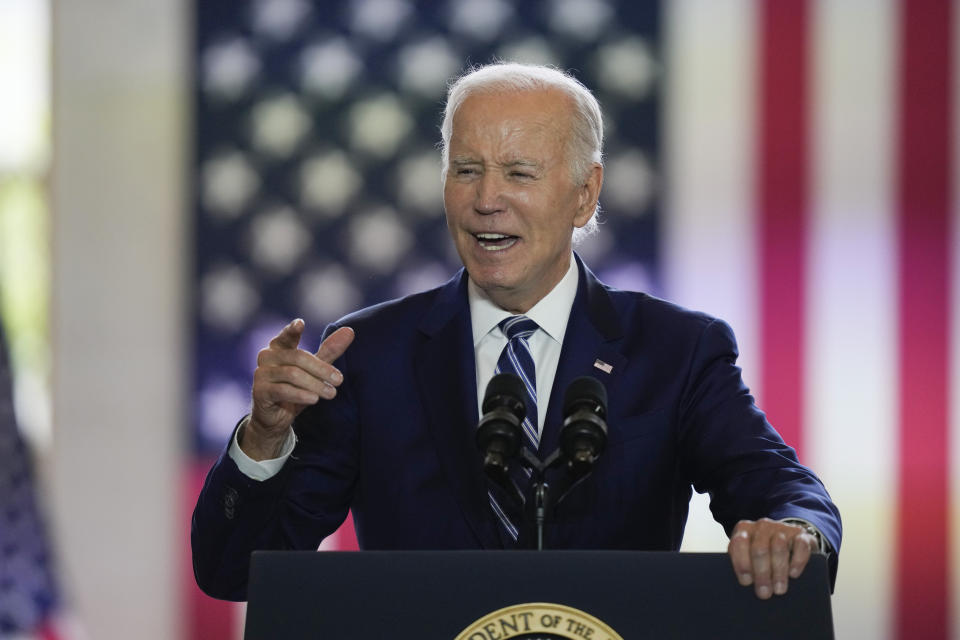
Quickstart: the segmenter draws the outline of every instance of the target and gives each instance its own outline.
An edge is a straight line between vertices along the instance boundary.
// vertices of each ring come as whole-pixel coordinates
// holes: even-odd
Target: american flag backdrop
[[[737,332],[746,379],[776,427],[825,481],[844,517],[845,535],[833,605],[838,638],[960,638],[960,534],[960,444],[960,371],[960,259],[958,130],[960,6],[953,0],[673,0],[664,3],[603,0],[476,0],[309,2],[302,0],[220,0],[196,4],[195,179],[195,466],[187,503],[191,505],[203,474],[247,406],[255,353],[293,316],[307,319],[306,344],[314,344],[326,323],[350,310],[443,282],[459,264],[443,222],[436,141],[446,81],[472,64],[501,59],[546,62],[571,71],[598,94],[607,125],[604,225],[580,252],[603,279],[618,286],[649,291],[727,319]],[[236,638],[239,614],[187,587],[190,638]],[[725,538],[696,498],[685,548],[722,550]],[[324,545],[349,549],[352,542],[348,526]]]

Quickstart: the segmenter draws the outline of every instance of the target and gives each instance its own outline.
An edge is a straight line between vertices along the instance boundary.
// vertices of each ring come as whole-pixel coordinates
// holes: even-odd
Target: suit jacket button
[[[239,494],[233,487],[227,487],[223,498],[224,514],[227,519],[233,519],[236,514],[236,506],[239,501]]]

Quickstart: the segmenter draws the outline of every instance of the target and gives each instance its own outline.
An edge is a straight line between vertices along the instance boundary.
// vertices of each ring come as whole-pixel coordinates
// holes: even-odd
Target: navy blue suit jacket
[[[474,353],[464,271],[441,287],[354,313],[329,328],[353,326],[356,340],[336,364],[346,377],[336,399],[308,407],[294,423],[299,443],[279,475],[260,483],[243,475],[225,452],[210,472],[195,510],[192,525],[193,562],[198,583],[211,596],[244,600],[250,552],[255,549],[313,549],[339,526],[352,508],[359,543],[362,549],[498,549],[503,547],[488,499],[486,482],[473,435],[478,421]],[[729,533],[739,519],[799,517],[816,525],[836,551],[840,548],[841,519],[822,484],[769,425],[741,380],[734,337],[726,323],[640,293],[613,290],[600,282],[578,259],[581,279],[567,328],[541,440],[541,455],[553,451],[558,443],[564,390],[576,376],[596,376],[608,389],[609,446],[590,477],[561,504],[550,531],[551,548],[677,550],[681,542],[692,488],[710,494],[713,515]],[[598,359],[613,366],[609,374],[593,366]],[[836,552],[829,563],[836,572]]]

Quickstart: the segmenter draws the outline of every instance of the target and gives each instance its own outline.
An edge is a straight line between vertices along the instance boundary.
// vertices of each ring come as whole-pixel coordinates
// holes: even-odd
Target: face
[[[444,200],[448,226],[460,256],[472,280],[499,306],[516,313],[526,312],[558,283],[570,265],[572,229],[585,225],[594,211],[602,180],[602,167],[595,163],[583,185],[573,183],[566,145],[573,107],[568,97],[557,91],[528,91],[498,94],[475,94],[466,99],[454,115],[449,146],[449,165],[445,179]]]

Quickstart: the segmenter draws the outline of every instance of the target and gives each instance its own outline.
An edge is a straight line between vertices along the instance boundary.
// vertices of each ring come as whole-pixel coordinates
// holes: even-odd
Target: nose
[[[503,210],[503,191],[501,182],[497,177],[494,172],[486,172],[476,181],[476,195],[474,207],[477,213],[484,215],[496,213]]]

